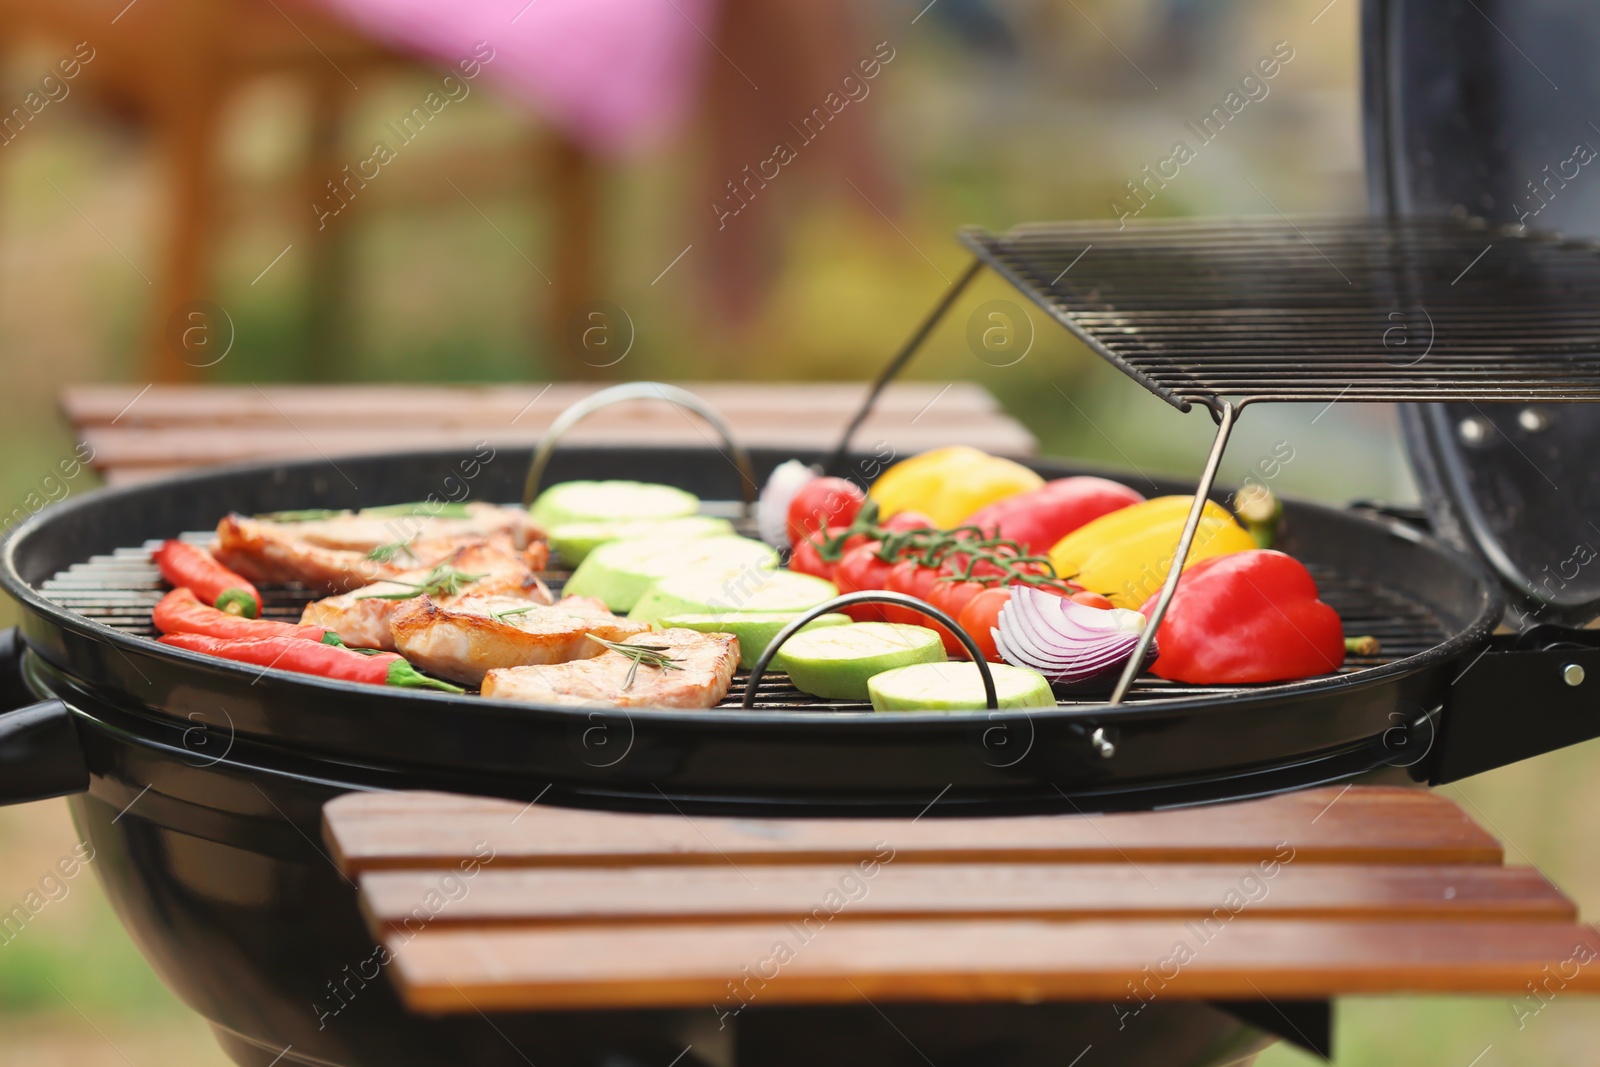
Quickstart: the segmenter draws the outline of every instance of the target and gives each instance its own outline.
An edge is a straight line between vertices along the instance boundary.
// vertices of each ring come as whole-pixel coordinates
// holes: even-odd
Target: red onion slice
[[[998,626],[991,631],[998,651],[1005,662],[1038,671],[1055,684],[1069,685],[1099,676],[1125,663],[1133,651],[1146,622],[1142,613],[1120,609],[1098,609],[1025,586],[1016,586],[998,618]]]

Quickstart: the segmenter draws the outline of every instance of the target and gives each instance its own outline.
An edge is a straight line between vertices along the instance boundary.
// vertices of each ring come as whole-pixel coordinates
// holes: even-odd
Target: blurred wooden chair
[[[106,109],[146,130],[164,170],[165,220],[159,273],[142,352],[143,378],[154,381],[187,381],[200,376],[168,340],[168,317],[189,301],[213,299],[212,254],[221,191],[216,169],[221,117],[230,98],[249,82],[268,75],[291,75],[309,88],[312,102],[310,147],[295,195],[309,204],[325,194],[325,182],[349,162],[341,141],[346,113],[356,101],[356,86],[379,75],[429,69],[427,65],[356,33],[305,0],[81,0],[0,0],[0,13],[10,41],[44,40],[67,56],[76,42],[86,41],[96,52],[71,85]],[[552,261],[563,264],[554,274],[549,329],[559,337],[561,315],[595,294],[596,163],[562,139],[543,140],[550,160],[548,195],[558,204]],[[317,232],[310,209],[302,240],[311,258],[307,289],[309,336],[331,343],[348,281],[347,226]],[[305,376],[316,378],[326,352],[305,354]]]

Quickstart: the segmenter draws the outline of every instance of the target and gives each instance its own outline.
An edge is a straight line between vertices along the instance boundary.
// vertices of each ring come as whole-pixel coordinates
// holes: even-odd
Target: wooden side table
[[[1239,1014],[1320,1051],[1328,1045],[1327,999],[1348,994],[1447,993],[1519,996],[1556,974],[1567,992],[1600,991],[1600,933],[1577,921],[1575,906],[1533,868],[1504,866],[1502,846],[1446,797],[1413,789],[1346,786],[1228,805],[1139,814],[986,819],[788,820],[613,814],[434,793],[348,794],[325,807],[325,837],[337,866],[356,882],[372,934],[393,959],[387,973],[410,1010],[433,1014],[704,1006],[709,1021],[737,1020],[751,1006],[1099,1002],[1119,1030],[1153,1005],[1181,1001],[1233,1002]]]
[[[468,446],[486,440],[497,446],[535,444],[560,411],[604,387],[605,383],[530,383],[492,386],[372,385],[288,386],[74,386],[62,392],[61,407],[82,441],[93,450],[93,465],[111,484],[125,484],[207,464]],[[1038,443],[987,391],[971,383],[908,382],[891,384],[855,440],[858,447],[900,457],[934,447],[960,443],[1007,455],[1031,455]],[[709,383],[684,383],[725,415],[735,435],[747,446],[831,449],[867,392],[864,383]],[[700,422],[667,404],[635,402],[606,409],[575,427],[566,439],[576,443],[700,445],[716,439]]]

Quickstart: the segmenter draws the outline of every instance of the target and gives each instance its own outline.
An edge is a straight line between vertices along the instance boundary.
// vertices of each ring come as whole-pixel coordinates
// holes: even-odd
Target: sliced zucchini
[[[939,634],[925,627],[906,624],[869,622],[804,631],[789,639],[774,657],[773,667],[786,672],[794,686],[802,692],[826,698],[864,701],[870,698],[868,681],[884,671],[916,664],[944,662],[947,657]]]
[[[661,628],[682,628],[708,633],[731,633],[738,638],[741,651],[740,667],[747,670],[752,668],[775,636],[797,617],[799,613],[785,612],[752,612],[743,613],[671,615],[656,622]],[[847,615],[831,613],[817,617],[800,632],[807,632],[815,628],[847,625],[852,622]]]
[[[566,523],[653,520],[675,518],[694,515],[699,511],[699,499],[692,494],[670,486],[630,481],[573,481],[552,485],[541,493],[530,509],[531,517],[547,530]]]
[[[594,522],[571,522],[548,528],[547,536],[550,545],[561,561],[569,567],[576,567],[595,548],[610,541],[646,537],[673,538],[691,538],[734,535],[734,529],[729,520],[707,516],[694,515],[681,518]]]
[[[733,573],[771,569],[777,566],[777,555],[770,547],[751,539],[725,536],[700,538],[643,538],[608,542],[593,550],[578,567],[564,588],[565,594],[592,596],[604,601],[614,612],[630,611],[655,580],[677,573],[712,570]]]
[[[690,614],[717,614],[733,612],[802,612],[838,595],[837,586],[823,579],[790,571],[747,568],[731,571],[719,563],[704,570],[671,574],[656,581],[640,598],[630,613],[630,619],[652,622],[669,615]]]
[[[985,709],[987,705],[982,682],[977,666],[969,661],[917,664],[880,673],[869,680],[868,689],[874,709],[878,711],[947,711]],[[1003,664],[990,664],[1000,708],[1054,707],[1057,702],[1045,677],[1030,669]]]

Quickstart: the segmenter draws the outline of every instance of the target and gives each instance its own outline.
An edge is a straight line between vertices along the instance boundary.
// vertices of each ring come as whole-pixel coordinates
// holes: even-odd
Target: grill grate
[[[149,554],[161,542],[152,541],[140,547],[119,549],[109,555],[98,555],[61,572],[42,584],[39,591],[53,602],[94,621],[135,636],[154,637],[149,614],[166,589]],[[1340,673],[1348,674],[1424,652],[1447,639],[1450,633],[1430,610],[1383,588],[1316,565],[1310,567],[1325,601],[1339,613],[1349,634],[1371,635],[1379,639],[1382,651],[1376,657],[1350,657]],[[757,709],[858,712],[871,710],[870,704],[814,697],[797,691],[783,674],[768,674],[760,683],[755,703]],[[1127,695],[1130,701],[1209,695],[1259,687],[1194,686],[1142,676]],[[265,618],[297,622],[304,604],[314,595],[299,586],[260,586]],[[742,698],[747,672],[740,671],[720,708],[737,708]],[[558,593],[569,572],[546,572],[542,577]],[[184,534],[184,539],[205,545],[213,538],[210,531]],[[1104,703],[1098,699],[1060,702],[1064,705]]]
[[[976,256],[1106,359],[1176,407],[1258,402],[1409,401],[1600,401],[1600,258],[1594,246],[1451,217],[1398,220],[1265,218],[1128,224],[1083,222],[1031,224],[1000,235],[969,228],[960,237]]]

